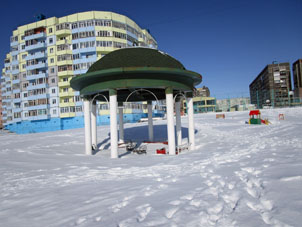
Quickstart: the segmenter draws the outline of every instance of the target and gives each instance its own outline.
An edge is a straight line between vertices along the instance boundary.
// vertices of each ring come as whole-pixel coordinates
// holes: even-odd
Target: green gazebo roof
[[[86,73],[76,77],[71,80],[70,84],[73,89],[80,91],[80,94],[85,96],[88,98],[100,93],[108,97],[108,89],[117,89],[118,102],[125,101],[128,95],[133,91],[140,88],[147,89],[154,93],[158,99],[165,99],[165,88],[171,88],[175,94],[182,91],[192,91],[196,85],[202,81],[202,78],[200,74],[187,70],[185,68],[179,61],[168,55],[158,50],[146,48],[124,48],[109,53],[93,64]],[[137,92],[131,96],[128,101],[139,101],[154,100],[154,96],[147,92],[142,90]],[[97,97],[102,100],[101,96]]]

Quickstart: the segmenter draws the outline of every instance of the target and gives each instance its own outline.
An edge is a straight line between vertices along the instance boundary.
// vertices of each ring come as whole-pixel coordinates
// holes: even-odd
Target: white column
[[[181,122],[181,115],[180,111],[181,103],[178,99],[175,104],[176,120],[176,130],[177,140],[177,144],[178,146],[182,145],[182,139]]]
[[[191,93],[187,99],[187,103],[188,117],[189,126],[188,130],[189,138],[190,150],[194,150],[195,148],[195,137],[194,132],[195,134],[194,125],[194,117],[193,100]]]
[[[123,103],[120,104],[119,102],[119,108],[118,106],[119,110],[119,141],[120,143],[124,143],[124,131],[123,116]]]
[[[95,148],[97,148],[97,112],[96,103],[91,103],[91,128],[92,134],[91,132],[92,136],[92,146]]]
[[[91,127],[90,110],[90,101],[88,100],[84,100],[84,118],[85,136],[85,153],[86,155],[90,155],[92,154],[92,150],[91,133]]]
[[[117,125],[117,94],[116,90],[111,89],[109,90],[110,114],[110,132],[111,150],[111,158],[118,158],[118,144]]]
[[[168,139],[169,155],[174,155],[176,154],[175,147],[175,138],[174,119],[174,107],[173,92],[172,88],[167,88],[166,91],[166,99],[167,125]]]
[[[153,141],[154,137],[152,136],[154,135],[153,132],[153,126],[152,111],[152,101],[148,101],[148,106],[147,104],[148,108],[148,127],[149,141]]]

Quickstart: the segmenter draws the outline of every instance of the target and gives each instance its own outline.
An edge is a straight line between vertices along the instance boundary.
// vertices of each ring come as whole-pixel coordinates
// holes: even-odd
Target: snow
[[[84,129],[79,129],[33,134],[19,135],[0,132],[0,220],[1,226],[15,227],[34,226],[120,226],[293,226],[301,226],[302,215],[302,108],[262,110],[262,119],[268,118],[271,124],[267,125],[251,125],[245,124],[249,117],[248,112],[237,112],[225,113],[227,119],[215,119],[215,113],[195,114],[195,130],[196,151],[184,151],[175,156],[163,155],[155,155],[155,149],[168,146],[161,144],[148,144],[148,155],[127,153],[125,148],[119,148],[120,159],[110,159],[109,126],[98,126],[98,144],[103,150],[92,156],[84,156]],[[141,142],[148,139],[148,127],[146,122],[125,125],[125,139]],[[167,140],[166,120],[158,120],[154,122],[155,140]],[[187,117],[182,117],[182,126],[183,142],[187,141]],[[280,113],[284,114],[285,120],[277,120]]]

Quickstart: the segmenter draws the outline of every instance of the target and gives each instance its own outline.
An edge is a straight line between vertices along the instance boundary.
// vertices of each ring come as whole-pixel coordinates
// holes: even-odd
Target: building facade
[[[210,91],[208,87],[204,86],[201,88],[197,88],[194,92],[194,97],[199,97],[197,96],[206,97],[210,97]]]
[[[293,63],[293,74],[294,92],[294,97],[300,98],[301,100],[302,96],[302,59],[298,59],[297,61]]]
[[[242,111],[254,109],[254,105],[251,105],[250,102],[250,98],[248,97],[241,97],[239,98],[234,98],[224,99],[220,99],[216,101],[216,111],[218,112],[237,111]]]
[[[79,127],[83,127],[83,120],[82,101],[78,93],[70,87],[70,80],[75,76],[85,73],[92,64],[106,54],[116,49],[137,46],[157,48],[157,43],[147,30],[141,28],[132,20],[125,16],[111,12],[91,11],[89,12],[78,13],[59,18],[53,17],[18,27],[13,33],[10,42],[10,52],[6,56],[2,73],[1,88],[3,100],[3,108],[4,112],[3,119],[6,128],[17,133],[23,133],[49,131]]]
[[[257,108],[262,108],[265,106],[279,107],[286,106],[290,105],[290,92],[292,89],[291,83],[290,64],[288,63],[274,63],[266,66],[261,72],[254,80],[249,86],[250,93],[251,103],[256,105]]]
[[[216,98],[212,97],[206,97],[196,96],[198,97],[193,97],[193,103],[194,113],[200,113],[215,112],[216,110]],[[187,114],[187,102],[185,101],[184,100],[182,104],[182,108],[185,114],[186,112]]]

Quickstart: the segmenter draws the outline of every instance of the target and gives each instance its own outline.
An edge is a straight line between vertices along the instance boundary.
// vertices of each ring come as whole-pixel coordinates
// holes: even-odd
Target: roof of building
[[[135,48],[125,48],[121,49],[111,52],[102,58],[102,60],[96,62],[89,68],[88,73],[93,72],[100,70],[125,67],[155,67],[176,68],[185,70],[185,68],[179,61],[172,57],[167,54],[155,49],[145,48]]]
[[[150,91],[156,95],[157,99],[165,99],[165,89],[170,88],[174,94],[175,93],[189,91],[193,91],[194,87],[202,81],[202,76],[199,74],[185,69],[185,67],[177,60],[167,54],[157,50],[148,48],[124,48],[109,53],[93,64],[85,74],[76,77],[71,80],[70,84],[73,89],[77,90],[88,99],[97,94],[101,94],[108,97],[108,89],[117,89],[118,101],[126,101],[127,97],[135,90],[141,89],[145,89],[144,91],[140,90],[133,95],[129,101],[138,101],[155,100],[154,95],[147,91]],[[99,96],[101,101],[102,96]]]

